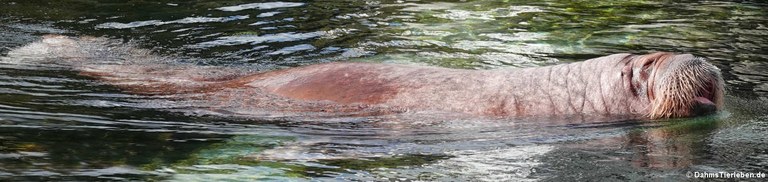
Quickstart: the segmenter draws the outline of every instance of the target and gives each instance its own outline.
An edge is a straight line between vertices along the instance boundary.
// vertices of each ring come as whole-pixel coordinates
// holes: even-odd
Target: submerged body
[[[8,55],[19,57],[30,56],[65,58],[63,62],[85,75],[94,77],[132,92],[142,94],[179,94],[192,93],[203,94],[202,98],[216,104],[259,98],[250,107],[266,107],[277,112],[306,111],[333,112],[346,112],[350,109],[334,110],[328,108],[345,107],[390,110],[454,112],[482,116],[519,117],[570,117],[599,116],[646,119],[673,117],[686,117],[711,113],[723,108],[723,82],[718,69],[701,58],[686,54],[658,53],[644,55],[616,54],[575,63],[533,68],[485,70],[468,70],[408,65],[364,63],[327,63],[260,73],[245,73],[214,67],[190,66],[174,66],[150,60],[163,60],[158,56],[154,56],[141,49],[121,47],[109,50],[119,52],[106,54],[116,55],[132,64],[105,64],[93,61],[102,49],[92,50],[100,46],[115,46],[100,38],[71,38],[63,36],[46,36],[42,41],[11,51]],[[217,93],[227,92],[233,90],[249,90],[256,94],[228,94],[224,97]]]

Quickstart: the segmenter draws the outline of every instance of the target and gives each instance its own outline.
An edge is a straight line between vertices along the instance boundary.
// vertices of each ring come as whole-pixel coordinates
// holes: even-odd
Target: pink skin
[[[624,54],[589,60],[582,63],[523,69],[475,70],[465,70],[406,65],[359,63],[337,63],[321,64],[283,70],[263,75],[257,74],[239,80],[251,87],[255,87],[281,96],[299,100],[310,101],[327,100],[342,104],[358,103],[399,107],[415,110],[431,110],[467,113],[476,115],[526,117],[593,115],[631,115],[642,114],[646,108],[647,100],[631,96],[629,92],[621,87],[622,79],[602,79],[618,76],[621,68],[613,65],[623,64],[620,60],[629,55]],[[592,70],[599,67],[598,71]]]

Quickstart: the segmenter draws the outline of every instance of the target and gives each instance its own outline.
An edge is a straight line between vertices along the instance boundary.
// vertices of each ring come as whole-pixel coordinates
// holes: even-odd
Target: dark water
[[[107,37],[133,43],[162,55],[178,57],[180,62],[203,65],[225,66],[258,71],[333,61],[356,61],[430,65],[470,69],[492,69],[508,67],[529,67],[571,62],[620,52],[643,53],[658,51],[683,52],[707,57],[724,72],[727,92],[726,111],[713,116],[652,122],[621,121],[608,123],[571,125],[476,119],[442,119],[438,122],[400,121],[392,119],[341,118],[337,121],[265,121],[233,117],[197,115],[163,107],[159,102],[174,102],[157,97],[132,95],[64,69],[0,63],[0,180],[167,180],[180,181],[325,180],[394,181],[399,180],[544,181],[626,181],[693,180],[685,176],[690,172],[768,172],[768,48],[768,4],[758,1],[625,1],[621,2],[563,1],[446,1],[321,1],[315,2],[173,1],[98,1],[94,0],[22,1],[0,0],[0,55],[48,34]]]

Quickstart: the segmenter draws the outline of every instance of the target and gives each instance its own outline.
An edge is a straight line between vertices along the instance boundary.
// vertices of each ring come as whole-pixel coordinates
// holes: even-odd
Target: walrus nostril
[[[693,116],[698,116],[711,114],[717,111],[717,109],[716,104],[711,101],[711,100],[704,97],[697,97],[694,99],[695,103],[692,109],[691,107]]]

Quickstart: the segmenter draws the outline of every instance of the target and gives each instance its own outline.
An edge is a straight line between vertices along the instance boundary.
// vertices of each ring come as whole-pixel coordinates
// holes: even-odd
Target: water
[[[731,2],[727,1],[685,2],[645,1],[608,2],[576,1],[447,1],[325,1],[317,2],[169,1],[131,1],[127,2],[72,0],[44,2],[0,0],[0,57],[11,49],[39,39],[44,34],[106,37],[153,50],[156,54],[175,57],[179,64],[213,65],[252,71],[261,71],[334,61],[354,61],[428,65],[468,69],[495,69],[509,67],[532,67],[571,62],[620,52],[643,53],[655,51],[685,52],[707,57],[722,70],[726,81],[726,111],[713,116],[652,122],[622,121],[591,124],[569,124],[440,116],[382,117],[378,118],[348,117],[317,120],[274,120],[222,115],[204,115],[169,103],[180,103],[164,97],[132,95],[66,69],[37,65],[0,64],[0,180],[169,180],[174,181],[329,180],[391,181],[395,180],[572,181],[630,180],[634,181],[691,180],[684,175],[689,172],[768,172],[768,111],[768,70],[768,51],[764,46],[768,40],[768,5],[759,1]]]

